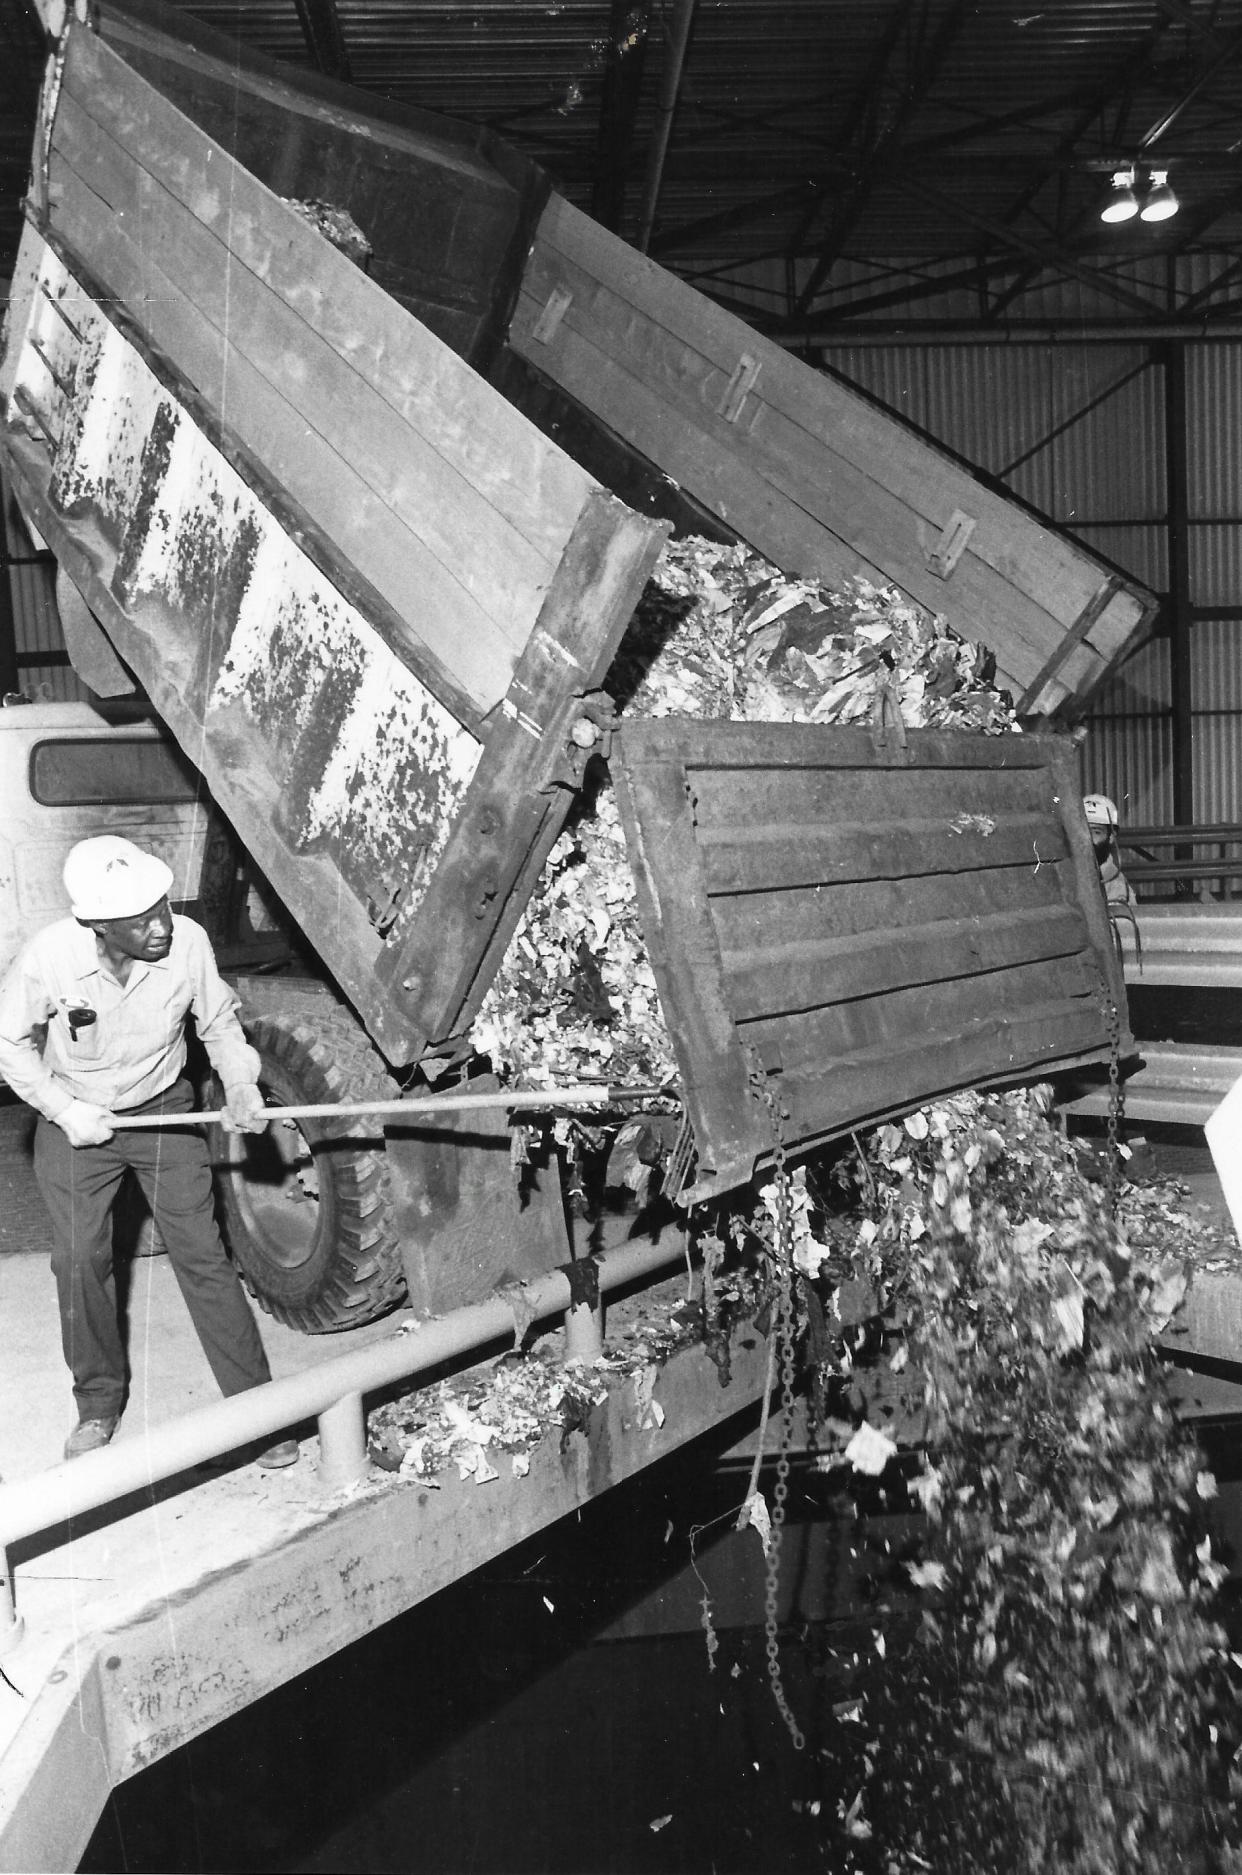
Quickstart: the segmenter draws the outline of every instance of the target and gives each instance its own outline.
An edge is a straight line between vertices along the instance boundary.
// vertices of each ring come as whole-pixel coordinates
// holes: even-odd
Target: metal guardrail
[[[1191,988],[1242,989],[1242,905],[1185,903],[1141,904],[1137,907],[1137,937],[1126,921],[1118,925],[1127,982],[1133,987],[1165,986]]]
[[[385,1341],[327,1361],[299,1375],[275,1381],[205,1407],[144,1434],[57,1465],[33,1477],[0,1486],[0,1657],[19,1643],[24,1629],[15,1605],[7,1546],[263,1438],[280,1433],[314,1415],[318,1420],[321,1480],[328,1488],[343,1488],[366,1477],[368,1466],[363,1396],[398,1381],[409,1379],[516,1333],[512,1302],[499,1295],[400,1332]],[[569,1280],[562,1268],[520,1284],[522,1301],[533,1322],[566,1313],[568,1355],[599,1353],[598,1322],[587,1304],[573,1305]],[[644,1241],[605,1252],[596,1260],[601,1295],[684,1261],[684,1244]]]
[[[1116,926],[1129,990],[1206,989],[1242,992],[1242,904],[1182,903],[1139,903],[1134,929],[1125,920]],[[1204,1045],[1201,1041],[1150,1041],[1139,1035],[1137,1045],[1145,1066],[1125,1082],[1125,1107],[1129,1117],[1155,1123],[1201,1127],[1242,1074],[1242,1048]],[[1102,1087],[1067,1103],[1068,1112],[1101,1118],[1108,1112],[1108,1090]],[[1242,840],[1242,827],[1194,829],[1212,838],[1226,831]],[[1159,838],[1170,844],[1188,830],[1154,829]],[[1150,830],[1132,829],[1136,838]]]
[[[1202,1126],[1242,1074],[1242,1050],[1227,1048],[1202,1048],[1187,1044],[1139,1042],[1139,1048],[1146,1066],[1125,1082],[1125,1110],[1128,1117],[1161,1124]],[[1067,1112],[1092,1117],[1107,1117],[1109,1110],[1109,1089],[1105,1086],[1067,1103]]]
[[[1242,877],[1242,825],[1235,823],[1215,823],[1204,825],[1160,826],[1132,826],[1117,829],[1117,844],[1122,851],[1124,871],[1137,891],[1144,885],[1199,883],[1202,891],[1210,880],[1223,884]],[[1197,848],[1217,848],[1216,853],[1196,853]],[[1172,857],[1159,857],[1166,850]]]

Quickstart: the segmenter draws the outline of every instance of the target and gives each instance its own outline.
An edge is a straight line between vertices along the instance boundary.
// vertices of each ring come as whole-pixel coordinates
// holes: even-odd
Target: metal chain
[[[765,1649],[767,1669],[774,1699],[795,1750],[803,1750],[806,1741],[786,1697],[779,1655],[779,1609],[780,1563],[791,1467],[790,1453],[796,1372],[795,1360],[796,1326],[793,1286],[791,1201],[782,1112],[765,1070],[756,1060],[752,1073],[752,1088],[767,1108],[772,1132],[776,1195],[776,1214],[773,1251],[772,1334],[777,1338],[780,1420],[769,1541],[765,1555]]]
[[[1115,1218],[1119,1207],[1121,1179],[1119,1145],[1124,1116],[1124,1089],[1120,1073],[1120,1017],[1115,1002],[1106,994],[1104,1000],[1104,1012],[1110,1048],[1109,1065],[1109,1095],[1107,1121],[1107,1146],[1106,1193],[1110,1215]]]

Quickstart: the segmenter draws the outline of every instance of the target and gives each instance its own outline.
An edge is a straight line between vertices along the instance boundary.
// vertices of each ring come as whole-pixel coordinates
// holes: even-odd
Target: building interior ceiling
[[[789,345],[849,339],[858,330],[899,332],[950,314],[954,325],[1006,335],[1074,307],[1081,325],[1195,334],[1242,329],[1242,0],[949,0],[178,0],[178,9],[288,65],[313,69],[394,101],[486,127],[544,166],[563,193],[652,257]],[[0,269],[12,260],[46,42],[34,0],[0,0]],[[1098,214],[1118,170],[1132,170],[1141,203],[1163,175],[1179,206],[1172,218],[1105,223]]]

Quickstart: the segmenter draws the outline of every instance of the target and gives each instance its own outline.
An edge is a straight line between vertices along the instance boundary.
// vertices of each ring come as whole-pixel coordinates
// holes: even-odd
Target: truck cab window
[[[196,799],[196,778],[166,743],[143,738],[104,741],[85,737],[48,739],[35,745],[30,756],[30,795],[43,806],[68,806],[190,803]]]

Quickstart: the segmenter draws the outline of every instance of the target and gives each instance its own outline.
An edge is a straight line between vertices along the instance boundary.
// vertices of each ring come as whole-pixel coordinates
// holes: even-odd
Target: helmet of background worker
[[[1083,798],[1083,810],[1088,825],[1093,832],[1102,831],[1113,832],[1119,825],[1119,812],[1112,800],[1101,794],[1089,794]]]
[[[169,893],[174,875],[165,862],[120,836],[104,835],[85,839],[72,848],[65,861],[63,879],[74,917],[86,922],[101,922],[139,917],[159,903]]]

